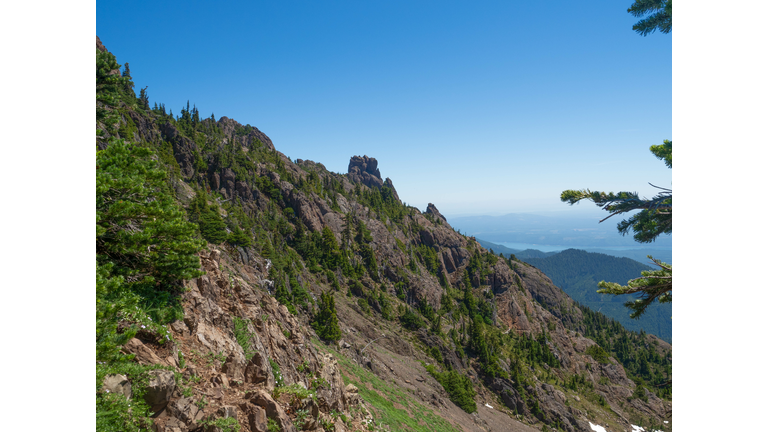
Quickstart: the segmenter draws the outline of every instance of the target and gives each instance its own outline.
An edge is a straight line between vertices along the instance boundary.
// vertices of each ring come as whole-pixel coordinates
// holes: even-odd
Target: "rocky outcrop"
[[[266,431],[268,420],[274,420],[284,432],[297,430],[289,413],[298,409],[306,409],[311,415],[305,426],[314,429],[320,416],[329,418],[331,412],[347,412],[350,398],[336,360],[329,354],[319,352],[310,342],[307,326],[257,284],[247,283],[265,279],[267,266],[263,259],[255,256],[252,265],[242,266],[216,248],[201,255],[201,263],[207,274],[188,282],[183,301],[185,311],[184,320],[175,322],[169,326],[174,342],[163,347],[134,338],[122,348],[125,352],[135,354],[139,363],[172,366],[184,377],[177,386],[172,370],[152,370],[144,399],[156,415],[156,431],[186,432],[197,430],[203,420],[228,416],[237,418],[242,431]],[[314,400],[304,401],[273,397],[272,393],[278,386],[275,378],[279,374],[282,386],[294,384],[304,388],[312,388],[314,380],[323,384],[316,387]],[[125,376],[107,376],[103,389],[131,397],[130,382]],[[235,319],[247,326],[237,332],[249,335],[245,351],[236,337]],[[350,419],[356,418],[353,413],[347,413]],[[362,403],[352,397],[354,403]]]
[[[224,135],[229,143],[235,143],[250,149],[255,148],[260,145],[264,145],[269,150],[275,151],[275,148],[270,138],[257,128],[249,125],[244,126],[236,121],[225,116],[219,119],[216,124],[220,130]]]
[[[96,36],[96,49],[100,51],[105,52],[107,51],[106,47],[105,47],[98,36]]]
[[[378,168],[378,161],[374,158],[370,158],[367,156],[353,156],[350,160],[348,168],[348,176],[350,181],[363,184],[369,187],[374,187],[381,188],[384,184]]]
[[[447,222],[447,219],[442,215],[434,204],[430,203],[428,203],[427,209],[425,213],[429,214],[436,218],[436,219],[440,219],[444,222]]]

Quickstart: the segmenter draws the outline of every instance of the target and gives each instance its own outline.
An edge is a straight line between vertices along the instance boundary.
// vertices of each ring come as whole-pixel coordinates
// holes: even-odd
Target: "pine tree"
[[[197,224],[203,238],[212,243],[219,244],[227,240],[226,224],[222,218],[216,205],[208,205],[207,197],[204,191],[200,191],[190,203],[188,210],[189,216],[189,220]],[[241,240],[246,241],[238,237],[236,241]]]
[[[189,279],[200,275],[197,253],[205,244],[195,237],[194,225],[186,221],[183,212],[175,201],[173,194],[166,182],[166,173],[153,158],[153,152],[146,148],[133,146],[121,140],[113,140],[105,150],[97,152],[96,226],[96,248],[97,262],[102,265],[112,264],[112,274],[136,280],[143,279],[154,281],[162,287],[182,279]]]
[[[648,17],[642,19],[633,25],[632,29],[641,35],[645,36],[658,30],[662,33],[667,34],[672,30],[672,0],[636,0],[627,11],[635,17],[641,17],[650,14]]]
[[[197,125],[200,121],[199,111],[197,110],[196,106],[193,106],[192,115],[192,120],[193,124]]]
[[[323,292],[321,295],[321,299],[318,312],[312,325],[319,337],[322,339],[335,342],[341,338],[341,331],[338,322],[335,304],[335,300],[332,294]]]
[[[115,128],[120,119],[111,108],[116,107],[119,101],[123,99],[124,95],[124,90],[129,79],[121,76],[119,72],[120,64],[116,61],[115,56],[107,51],[101,51],[97,49],[96,56],[96,118],[97,122],[101,122],[109,128]]]
[[[339,267],[341,259],[337,241],[333,232],[328,226],[325,226],[322,231],[322,247],[321,245],[323,264],[329,269],[335,269]]]
[[[124,82],[124,88],[126,93],[134,97],[136,96],[133,91],[134,87],[134,83],[132,81],[132,77],[130,72],[129,63],[126,62],[124,66],[124,70],[122,74],[122,77],[127,79]]]
[[[662,191],[651,199],[641,199],[636,192],[607,193],[587,190],[567,190],[562,192],[560,200],[572,205],[582,200],[589,200],[610,213],[602,222],[613,216],[639,210],[640,211],[617,225],[618,231],[624,235],[633,232],[635,241],[646,243],[653,242],[660,234],[672,234],[672,190],[655,186]],[[602,289],[597,292],[618,295],[639,293],[640,297],[624,304],[632,310],[630,318],[639,318],[650,304],[657,300],[661,302],[672,302],[672,266],[659,261],[649,255],[649,259],[661,269],[652,271],[643,271],[641,277],[630,280],[626,286],[603,281],[598,284]],[[668,168],[672,169],[672,141],[664,140],[663,144],[651,146],[650,150],[658,159],[663,160]]]
[[[139,99],[140,103],[140,107],[147,111],[149,111],[150,110],[148,97],[147,94],[146,89],[149,87],[145,87],[140,90],[140,94]]]

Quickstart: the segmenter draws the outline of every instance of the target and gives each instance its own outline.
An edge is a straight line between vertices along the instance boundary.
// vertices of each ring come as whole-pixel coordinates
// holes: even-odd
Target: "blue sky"
[[[260,128],[288,157],[315,160],[334,172],[346,172],[350,156],[365,154],[378,159],[382,176],[392,178],[402,200],[423,210],[432,201],[445,215],[500,214],[515,212],[571,212],[601,215],[590,202],[572,208],[558,201],[562,189],[635,190],[649,197],[656,193],[647,183],[670,187],[672,172],[650,154],[647,147],[672,137],[672,37],[657,33],[643,38],[630,29],[637,19],[625,12],[631,1],[558,2],[352,1],[287,1],[283,2],[244,2],[218,6],[205,2],[97,2],[96,32],[121,63],[129,62],[137,89],[147,86],[151,103],[162,102],[177,115],[189,99],[204,115],[227,116]]]

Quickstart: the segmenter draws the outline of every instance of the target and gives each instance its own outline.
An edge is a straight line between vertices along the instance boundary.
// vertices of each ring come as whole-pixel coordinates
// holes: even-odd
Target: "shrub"
[[[233,317],[234,328],[234,332],[236,339],[238,343],[242,348],[244,352],[246,357],[249,358],[256,351],[251,349],[251,339],[255,336],[248,328],[248,321],[244,319],[237,317]]]

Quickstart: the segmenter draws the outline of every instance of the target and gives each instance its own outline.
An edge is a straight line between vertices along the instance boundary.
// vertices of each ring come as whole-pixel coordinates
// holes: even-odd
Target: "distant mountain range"
[[[650,249],[646,248],[634,249],[624,249],[620,250],[600,248],[573,248],[593,253],[597,253],[622,258],[628,258],[643,264],[650,264],[651,263],[647,256],[650,255],[657,259],[670,264],[672,263],[672,249]],[[510,248],[506,246],[486,240],[478,239],[478,242],[487,249],[492,249],[496,253],[513,254],[520,259],[527,258],[542,258],[559,253],[561,250],[547,252],[536,249],[520,249]],[[564,250],[569,248],[562,248]]]
[[[629,280],[640,276],[642,271],[652,268],[629,258],[620,258],[600,253],[593,253],[582,250],[570,249],[559,252],[544,252],[532,249],[519,251],[479,239],[480,244],[485,248],[505,255],[514,254],[518,259],[534,266],[543,272],[560,288],[576,301],[618,321],[627,329],[637,331],[643,330],[671,343],[672,335],[671,321],[672,309],[670,303],[652,305],[642,317],[636,320],[629,318],[629,312],[623,304],[632,299],[628,296],[613,296],[596,293],[598,281],[616,282],[624,285]]]

